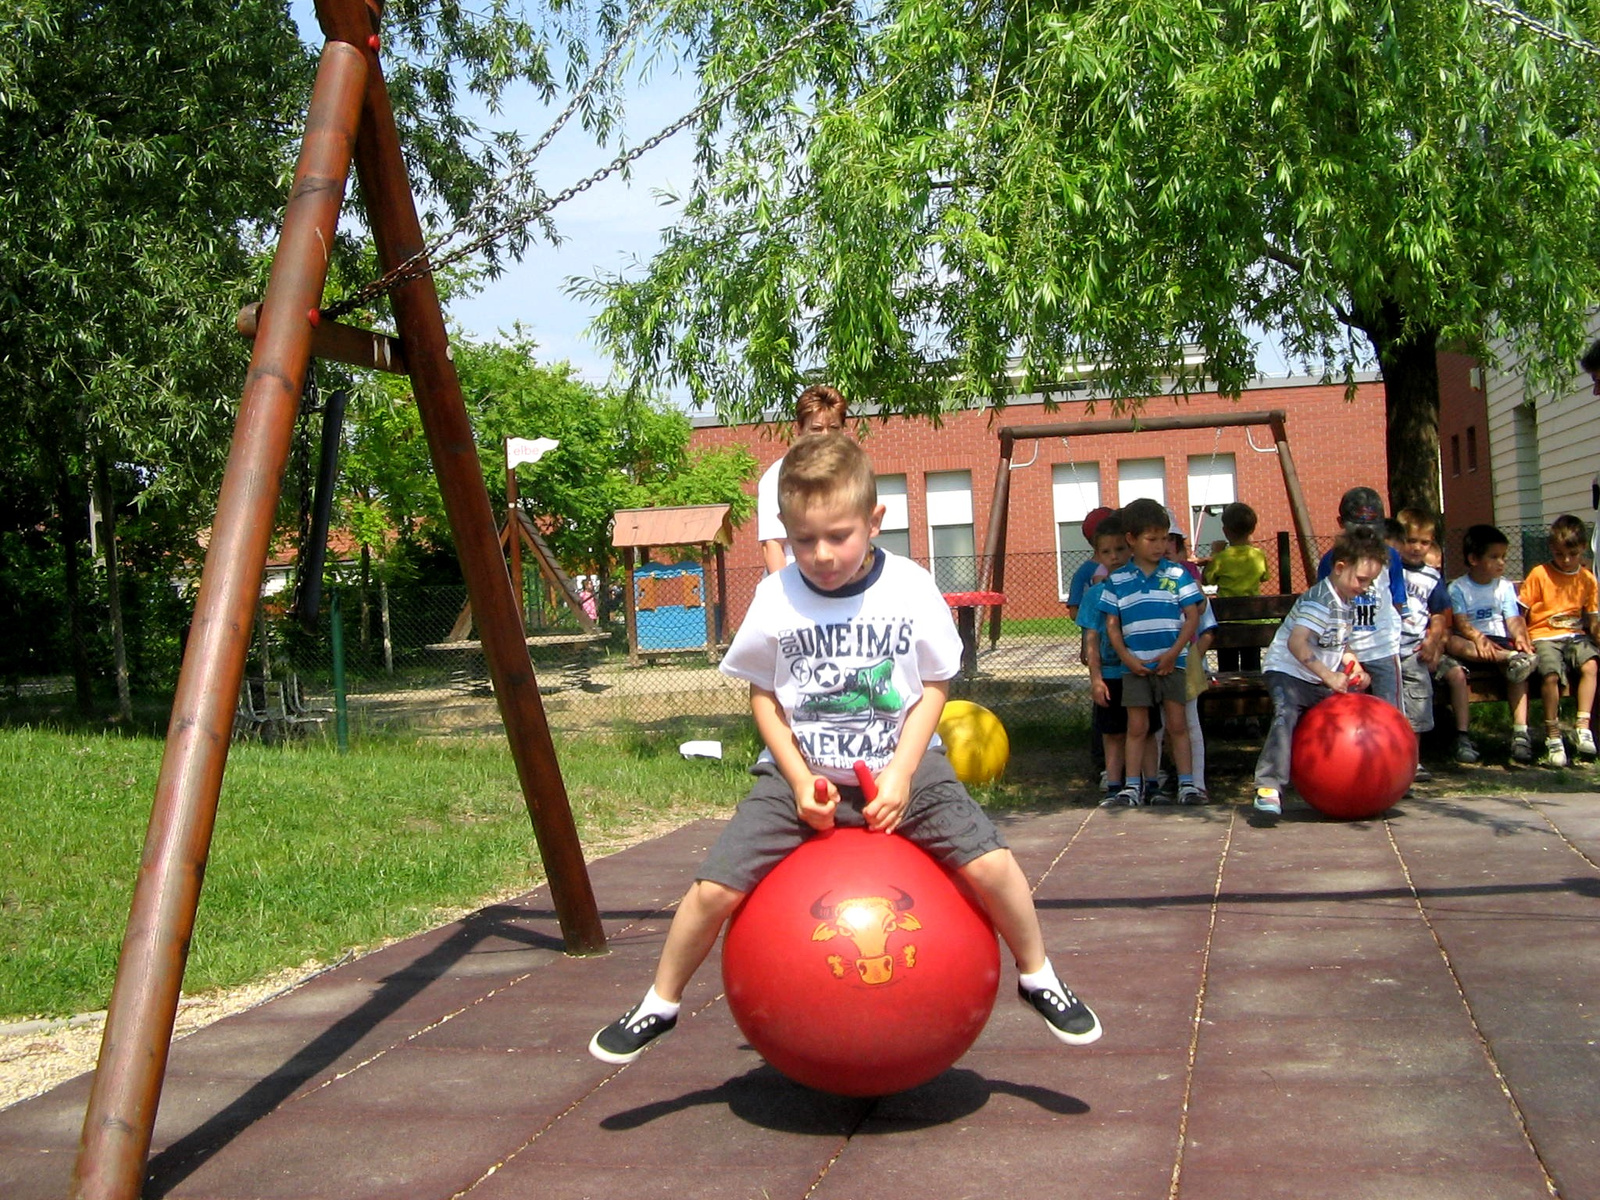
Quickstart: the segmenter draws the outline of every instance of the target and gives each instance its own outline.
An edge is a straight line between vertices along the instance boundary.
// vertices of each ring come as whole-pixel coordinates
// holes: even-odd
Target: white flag
[[[508,471],[525,462],[537,462],[543,455],[559,446],[559,440],[547,438],[526,439],[513,437],[506,440],[506,463]]]

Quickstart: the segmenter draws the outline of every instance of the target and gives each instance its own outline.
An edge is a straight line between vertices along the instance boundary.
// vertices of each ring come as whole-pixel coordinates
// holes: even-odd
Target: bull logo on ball
[[[833,904],[826,903],[828,895],[825,891],[811,906],[811,914],[819,923],[813,933],[813,941],[825,942],[842,937],[853,943],[855,949],[854,966],[857,977],[865,984],[875,986],[890,983],[893,977],[897,955],[888,948],[890,935],[897,932],[912,932],[923,927],[912,911],[914,900],[910,894],[896,886],[897,899],[874,895],[848,898]],[[828,965],[835,978],[842,979],[847,973],[845,955],[828,955]],[[916,946],[904,943],[899,949],[899,958],[907,970],[916,964]]]

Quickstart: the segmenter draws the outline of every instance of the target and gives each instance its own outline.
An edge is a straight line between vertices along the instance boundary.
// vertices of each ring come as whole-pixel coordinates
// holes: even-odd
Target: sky
[[[531,330],[543,360],[568,360],[587,381],[603,385],[611,377],[611,360],[584,332],[598,311],[591,302],[565,294],[569,278],[633,271],[648,259],[660,243],[660,230],[673,221],[674,209],[661,205],[657,190],[685,193],[692,180],[693,134],[686,129],[631,164],[627,178],[614,174],[550,213],[563,242],[555,246],[542,237],[531,245],[520,262],[508,263],[500,279],[487,282],[479,294],[452,302],[450,316],[477,339],[490,340],[520,321]],[[556,193],[610,162],[623,148],[635,146],[692,108],[697,103],[691,81],[661,76],[631,89],[622,144],[599,149],[574,119],[541,155],[540,185],[548,195]],[[528,96],[514,98],[497,119],[535,141],[556,115]]]

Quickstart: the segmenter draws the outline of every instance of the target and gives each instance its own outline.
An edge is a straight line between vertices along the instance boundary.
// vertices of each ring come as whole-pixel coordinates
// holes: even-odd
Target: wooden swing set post
[[[367,78],[366,56],[352,46],[331,44],[324,49],[307,119],[306,132],[265,297],[178,685],[149,825],[75,1165],[71,1195],[82,1200],[137,1200],[142,1184],[233,724],[276,509],[310,354],[310,313],[320,302]]]
[[[71,1183],[72,1200],[137,1200],[141,1193],[178,1003],[272,528],[313,345],[328,266],[352,159],[356,162],[381,261],[387,270],[424,246],[378,56],[378,0],[317,0],[326,36],[299,159],[265,296],[255,319],[255,341],[179,681],[147,834]],[[424,274],[392,291],[394,314],[472,602],[479,616],[485,652],[568,953],[603,952],[605,939],[526,646],[432,277]]]
[[[1003,427],[996,431],[1000,441],[1000,457],[984,551],[988,572],[988,591],[1003,592],[1010,468],[1016,441],[1141,432],[1154,432],[1262,425],[1271,430],[1300,547],[1302,564],[1308,584],[1316,578],[1315,544],[1311,520],[1287,438],[1285,411],[1279,410],[1215,414],[1181,414],[1169,417],[1133,418]],[[991,646],[999,640],[1003,611],[997,606],[990,609],[989,635]]]
[[[485,656],[567,951],[576,955],[604,952],[605,938],[530,659],[517,601],[500,542],[432,274],[424,272],[392,289],[390,300],[450,527],[481,636]],[[368,209],[381,267],[387,272],[426,248],[388,94],[374,48],[355,150],[355,165]],[[318,18],[328,39],[364,46],[377,37],[381,4],[373,0],[317,0]]]

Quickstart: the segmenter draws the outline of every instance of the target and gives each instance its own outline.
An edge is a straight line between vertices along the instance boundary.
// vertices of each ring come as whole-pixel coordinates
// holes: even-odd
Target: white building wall
[[[1588,376],[1576,370],[1570,387],[1561,394],[1530,394],[1519,361],[1503,343],[1493,347],[1501,365],[1486,370],[1489,451],[1495,490],[1494,505],[1496,523],[1506,527],[1546,524],[1567,511],[1587,521],[1594,520],[1590,487],[1600,466],[1600,402],[1593,394]],[[1591,335],[1600,331],[1599,316],[1591,325]]]

